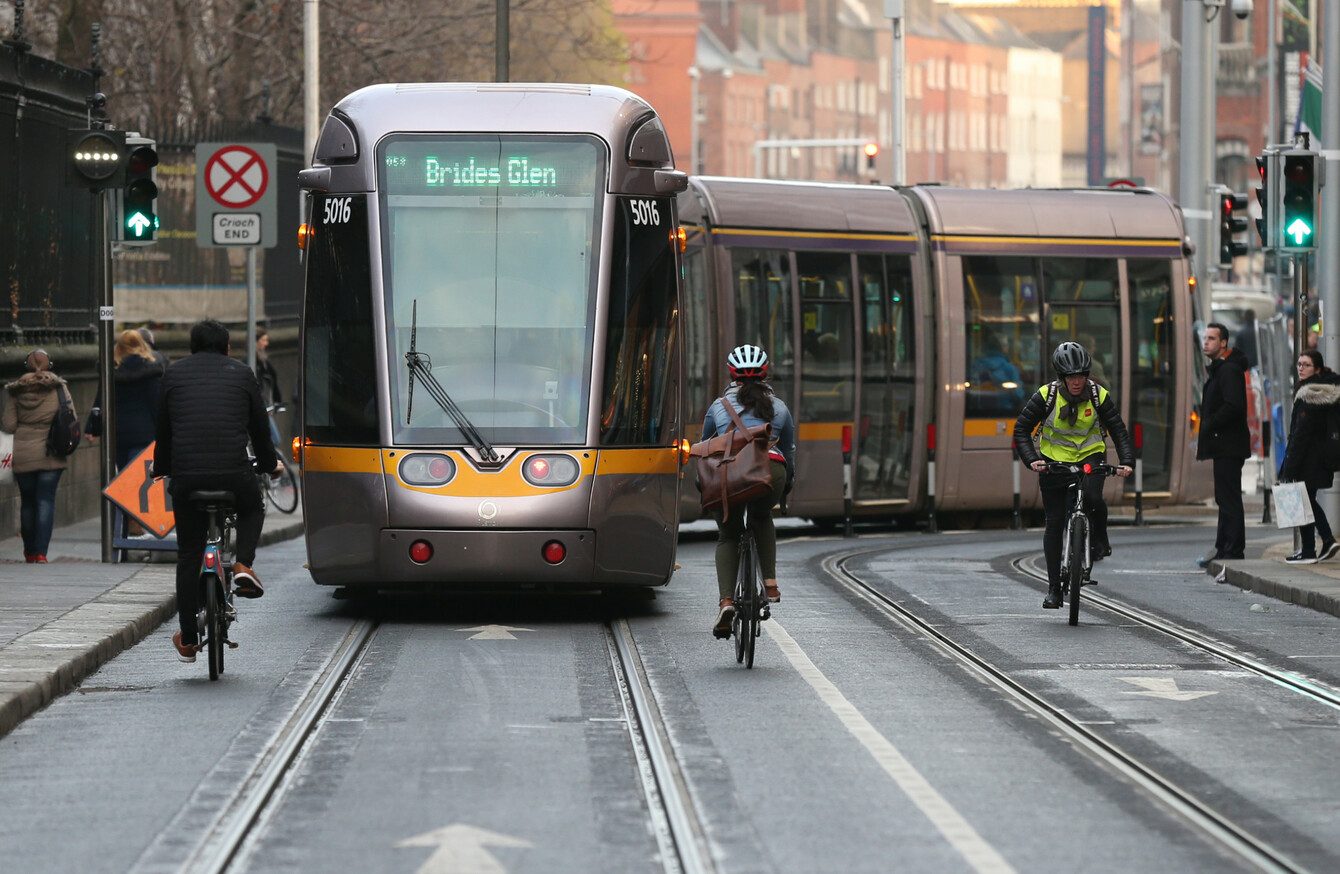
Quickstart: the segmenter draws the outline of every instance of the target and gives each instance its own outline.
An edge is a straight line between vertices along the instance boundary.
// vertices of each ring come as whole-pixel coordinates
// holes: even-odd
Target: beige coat
[[[28,373],[5,386],[5,403],[0,429],[15,435],[13,449],[13,472],[17,474],[44,470],[61,469],[67,467],[67,459],[46,454],[46,443],[50,425],[59,407],[57,389],[69,394],[66,381],[48,370]]]

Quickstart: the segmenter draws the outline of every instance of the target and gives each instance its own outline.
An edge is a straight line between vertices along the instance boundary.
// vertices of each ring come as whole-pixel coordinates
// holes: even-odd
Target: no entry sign
[[[201,143],[196,146],[196,218],[197,244],[201,247],[257,246],[269,248],[277,244],[276,187],[274,176],[276,165],[276,151],[273,143]]]

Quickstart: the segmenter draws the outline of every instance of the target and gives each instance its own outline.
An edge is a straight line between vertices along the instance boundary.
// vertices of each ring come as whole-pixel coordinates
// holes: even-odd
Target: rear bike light
[[[1092,465],[1088,463],[1083,464],[1083,472],[1086,474],[1092,473]]]
[[[577,461],[569,455],[547,454],[545,455],[532,455],[523,464],[522,473],[527,482],[534,486],[554,488],[568,486],[575,482],[580,475],[581,469]]]
[[[547,562],[555,565],[560,563],[566,558],[566,547],[559,541],[554,540],[546,543],[542,549],[542,555]]]
[[[211,550],[204,553],[204,564],[206,569],[213,570],[216,568],[217,560],[217,554]]]
[[[418,540],[411,545],[409,551],[409,555],[412,561],[419,564],[423,564],[429,561],[433,555],[433,548],[429,542],[422,540]]]

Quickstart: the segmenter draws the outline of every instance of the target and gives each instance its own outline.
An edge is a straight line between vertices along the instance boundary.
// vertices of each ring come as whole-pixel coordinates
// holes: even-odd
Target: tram
[[[311,219],[303,231],[305,290],[302,314],[300,452],[309,569],[316,584],[361,588],[416,588],[516,584],[557,588],[651,586],[667,583],[674,567],[681,459],[680,249],[674,197],[687,186],[687,175],[674,169],[669,140],[653,108],[629,91],[605,86],[448,83],[372,85],[342,99],[326,119],[310,167],[299,174]]]
[[[1153,190],[984,190],[931,186],[891,187],[694,177],[677,202],[688,245],[685,255],[685,410],[689,439],[695,439],[706,408],[725,386],[724,356],[737,343],[757,343],[771,356],[774,386],[797,417],[799,444],[790,513],[832,523],[844,513],[844,443],[849,446],[852,511],[856,516],[917,517],[934,508],[974,525],[984,511],[1009,510],[1013,506],[1012,431],[1016,414],[1034,388],[1052,379],[1049,351],[1065,339],[1081,342],[1095,355],[1093,376],[1115,392],[1125,421],[1142,435],[1143,499],[1147,506],[1198,499],[1208,492],[1205,476],[1194,469],[1193,389],[1197,381],[1191,270],[1181,214],[1174,202]],[[1038,493],[1025,470],[1021,494],[1025,508],[1039,507]],[[682,518],[698,515],[698,496],[691,484],[684,489]],[[1119,503],[1132,481],[1110,480],[1107,500]]]

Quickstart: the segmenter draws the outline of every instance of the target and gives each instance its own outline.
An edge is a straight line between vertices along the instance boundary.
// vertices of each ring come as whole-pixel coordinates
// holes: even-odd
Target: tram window
[[[303,332],[304,371],[302,399],[304,410],[305,435],[317,443],[375,445],[380,442],[376,398],[376,376],[372,297],[366,200],[365,195],[340,195],[348,211],[340,210],[341,221],[317,224],[308,246]],[[314,195],[312,216],[323,217],[328,196]]]
[[[684,351],[686,362],[685,408],[688,416],[687,425],[692,426],[701,421],[709,404],[716,396],[712,389],[716,375],[712,370],[713,326],[714,321],[708,296],[707,257],[702,247],[690,247],[683,257],[684,271],[683,320]]]
[[[801,422],[843,420],[850,421],[853,414],[854,330],[851,298],[852,266],[850,254],[801,252],[795,255],[801,295],[801,346],[802,350],[800,416]]]
[[[672,198],[657,199],[618,197],[611,254],[611,268],[602,393],[600,441],[602,445],[663,445],[668,443],[675,414],[673,385],[679,300],[675,258],[671,243],[675,209]],[[645,221],[647,215],[659,216],[656,222]]]
[[[1040,355],[1039,318],[1036,265],[1034,259],[1014,257],[965,257],[963,261],[965,298],[965,381],[967,385],[966,416],[999,418],[1017,415],[1026,397],[1027,387],[1038,383],[1046,356]]]
[[[746,343],[757,344],[769,354],[772,385],[783,394],[790,388],[795,366],[792,335],[791,278],[789,255],[786,251],[748,248],[731,249],[735,302],[735,337],[727,339],[727,348]]]
[[[465,443],[460,423],[416,384],[411,407],[405,355],[411,346],[431,359],[432,373],[469,422],[486,440],[500,445],[581,444],[586,436],[598,251],[596,243],[604,180],[604,148],[590,137],[400,136],[379,144],[384,210],[385,303],[396,444]]]
[[[1115,301],[1119,280],[1116,259],[1048,258],[1042,260],[1043,286],[1047,303],[1058,303],[1088,301],[1105,302]]]
[[[1173,261],[1163,259],[1131,259],[1126,264],[1131,328],[1129,354],[1131,362],[1130,424],[1141,423],[1143,435],[1144,488],[1148,491],[1162,491],[1170,488],[1170,471],[1174,447],[1174,403],[1177,387],[1174,347],[1174,332],[1180,330],[1172,318]]]

